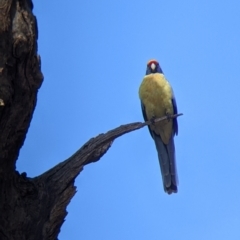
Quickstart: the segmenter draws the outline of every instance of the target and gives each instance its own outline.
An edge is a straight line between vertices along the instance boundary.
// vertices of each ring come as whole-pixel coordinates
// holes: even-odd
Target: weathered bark
[[[37,36],[38,32],[36,19],[32,13],[33,6],[31,0],[0,0],[0,240],[48,240],[57,239],[58,233],[66,215],[66,207],[75,193],[74,180],[86,164],[99,160],[107,151],[111,145],[114,139],[126,133],[140,128],[152,122],[136,123],[125,125],[91,139],[85,144],[71,157],[38,177],[32,178],[28,178],[26,173],[19,174],[15,169],[17,158],[26,136],[31,121],[37,98],[37,93],[43,81],[43,76],[41,72],[41,67],[40,58],[37,54]]]

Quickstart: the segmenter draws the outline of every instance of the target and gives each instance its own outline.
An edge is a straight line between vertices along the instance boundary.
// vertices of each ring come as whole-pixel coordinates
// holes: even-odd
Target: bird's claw
[[[167,112],[166,111],[166,116],[168,121],[170,121],[172,119],[172,115]]]
[[[152,125],[155,125],[155,121],[156,117],[154,115],[150,120]]]

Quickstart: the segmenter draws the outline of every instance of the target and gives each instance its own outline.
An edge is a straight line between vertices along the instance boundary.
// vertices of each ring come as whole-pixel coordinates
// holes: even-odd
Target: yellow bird
[[[139,91],[139,98],[140,96],[142,110],[145,121],[152,120],[165,116],[168,116],[173,114],[177,114],[177,107],[176,102],[173,91],[169,83],[164,76],[163,72],[157,60],[150,60],[147,64],[147,68],[146,75],[143,80],[140,86]],[[149,126],[149,130],[152,137],[155,143],[158,154],[159,161],[162,175],[164,191],[169,194],[173,193],[177,193],[178,189],[177,190],[178,181],[175,157],[174,135],[178,133],[178,128],[177,119],[176,118],[172,119],[169,119],[154,123]]]

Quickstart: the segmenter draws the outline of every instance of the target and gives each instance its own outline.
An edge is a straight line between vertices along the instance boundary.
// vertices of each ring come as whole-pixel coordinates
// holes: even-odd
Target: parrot
[[[147,61],[147,68],[146,73],[141,84],[139,88],[139,96],[141,103],[143,117],[145,121],[152,121],[152,124],[148,126],[149,132],[155,143],[156,149],[158,153],[158,157],[161,171],[164,191],[168,194],[177,193],[178,191],[178,180],[175,156],[174,136],[178,134],[178,124],[176,118],[168,118],[165,120],[154,123],[154,119],[159,118],[166,116],[170,116],[177,113],[177,106],[172,87],[166,79],[158,61],[154,59]]]

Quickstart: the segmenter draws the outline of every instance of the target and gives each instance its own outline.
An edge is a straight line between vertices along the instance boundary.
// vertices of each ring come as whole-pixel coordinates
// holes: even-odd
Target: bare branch
[[[148,121],[143,123],[142,122],[138,122],[122,125],[112,130],[111,130],[104,134],[101,134],[96,137],[91,139],[86,143],[74,154],[69,158],[43,174],[38,177],[38,179],[46,178],[51,178],[51,183],[59,190],[66,187],[61,181],[63,178],[67,185],[72,179],[76,177],[83,168],[83,166],[88,164],[94,162],[98,161],[107,151],[111,146],[114,140],[119,137],[125,134],[136,130],[146,126],[152,124],[152,121]],[[184,114],[177,114],[170,116],[165,116],[161,118],[155,119],[154,122],[159,122],[171,118],[175,118]]]

